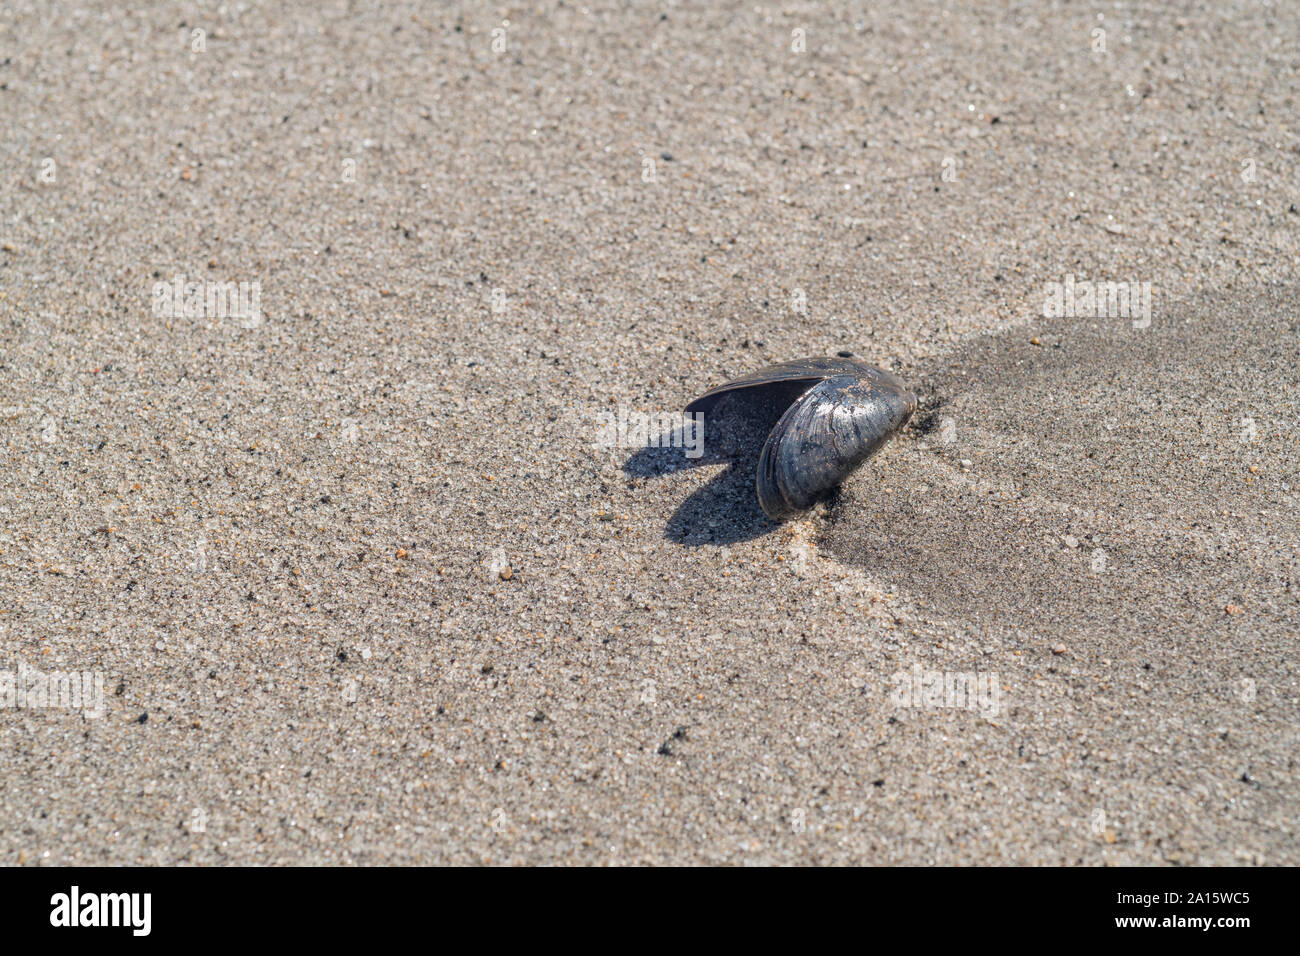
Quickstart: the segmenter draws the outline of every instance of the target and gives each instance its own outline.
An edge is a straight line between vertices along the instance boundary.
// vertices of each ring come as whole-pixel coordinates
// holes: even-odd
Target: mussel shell
[[[900,378],[857,358],[806,358],[771,366],[708,391],[689,405],[686,412],[708,412],[724,395],[735,394],[757,401],[777,387],[806,387],[774,425],[760,454],[755,489],[763,511],[774,520],[784,520],[808,508],[842,482],[905,425],[915,410],[916,400]]]

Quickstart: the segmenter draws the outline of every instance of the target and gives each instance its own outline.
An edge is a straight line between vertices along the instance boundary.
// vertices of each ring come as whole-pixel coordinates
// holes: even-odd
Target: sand
[[[11,864],[1293,864],[1298,863],[1297,493],[1300,23],[1282,4],[933,5],[552,4],[492,9],[363,2],[221,6],[10,5],[0,19],[0,589],[0,670],[88,673],[103,684],[102,714],[66,706],[0,706],[0,861]],[[901,374],[922,400],[912,424],[823,506],[782,526],[765,520],[752,499],[757,433],[733,416],[706,430],[705,455],[595,443],[601,412],[674,413],[707,388],[769,362],[845,350]],[[1150,288],[1151,314],[1044,316],[1047,289],[1067,278]],[[193,283],[258,283],[259,316],[167,309],[173,277]]]

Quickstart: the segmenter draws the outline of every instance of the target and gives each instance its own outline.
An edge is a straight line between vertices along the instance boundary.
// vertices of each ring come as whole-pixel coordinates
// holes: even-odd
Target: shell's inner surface
[[[917,403],[900,378],[860,360],[846,358],[810,358],[774,365],[710,390],[686,408],[688,412],[710,411],[723,396],[732,396],[747,402],[790,402],[770,431],[759,458],[755,487],[760,505],[768,516],[779,521],[806,509],[837,486],[906,424]]]

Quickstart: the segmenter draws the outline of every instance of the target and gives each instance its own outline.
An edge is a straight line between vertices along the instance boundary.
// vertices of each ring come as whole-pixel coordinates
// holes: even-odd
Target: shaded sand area
[[[1175,304],[1147,329],[1121,318],[1042,321],[1033,337],[984,336],[914,375],[925,403],[912,428],[915,439],[882,468],[851,484],[835,510],[825,540],[833,553],[921,596],[958,620],[973,619],[1021,632],[1133,634],[1171,639],[1185,635],[1294,638],[1300,611],[1300,573],[1295,508],[1300,487],[1300,318],[1296,288],[1287,286]]]

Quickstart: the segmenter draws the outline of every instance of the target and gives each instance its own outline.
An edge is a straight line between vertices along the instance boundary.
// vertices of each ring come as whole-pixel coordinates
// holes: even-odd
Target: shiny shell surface
[[[808,508],[842,482],[904,426],[916,409],[916,399],[899,377],[855,358],[824,357],[801,359],[770,366],[710,390],[687,406],[686,412],[708,412],[727,394],[757,401],[777,387],[786,386],[788,395],[805,385],[772,428],[759,457],[756,481],[757,498],[765,514],[776,520],[784,520]]]

